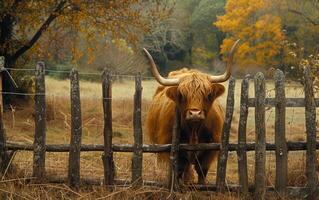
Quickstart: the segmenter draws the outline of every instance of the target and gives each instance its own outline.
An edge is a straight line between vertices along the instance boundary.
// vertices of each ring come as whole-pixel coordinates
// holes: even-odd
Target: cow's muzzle
[[[201,121],[205,119],[204,111],[195,109],[191,109],[186,112],[186,118],[184,118],[188,121]]]

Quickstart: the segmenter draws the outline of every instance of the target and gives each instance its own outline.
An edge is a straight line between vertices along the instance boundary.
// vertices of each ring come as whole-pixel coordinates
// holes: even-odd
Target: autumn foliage
[[[274,57],[280,53],[281,45],[284,35],[282,31],[281,21],[280,17],[270,14],[267,10],[268,6],[269,6],[265,0],[228,0],[225,7],[225,15],[219,16],[214,25],[224,32],[228,33],[228,37],[223,41],[221,48],[221,53],[227,53],[230,49],[232,45],[237,39],[241,39],[242,43],[238,49],[236,57],[238,62],[243,65],[258,65],[262,66],[275,64]]]
[[[52,56],[53,48],[63,51],[58,56],[72,53],[72,60],[76,60],[85,55],[93,56],[97,42],[115,39],[124,39],[130,44],[139,40],[145,33],[149,31],[154,23],[167,15],[168,11],[163,3],[156,1],[146,2],[139,0],[122,0],[98,1],[76,0],[53,0],[37,1],[27,0],[25,1],[13,0],[0,1],[0,54],[5,56],[8,65],[13,66],[19,58],[27,52],[32,56],[36,55],[40,57],[48,56]],[[85,48],[80,48],[76,45],[81,43],[85,43]],[[65,58],[58,57],[60,60]]]

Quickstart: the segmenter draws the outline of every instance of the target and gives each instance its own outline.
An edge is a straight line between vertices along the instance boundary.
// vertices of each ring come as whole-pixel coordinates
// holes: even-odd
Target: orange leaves
[[[222,16],[218,16],[218,20],[213,24],[215,25],[220,29],[225,32],[233,31],[237,27],[242,26],[246,26],[244,25],[248,23],[245,19],[252,17],[253,14],[257,11],[264,7],[264,1],[262,0],[228,0],[226,4],[225,9],[227,14]]]
[[[75,64],[76,65],[78,60],[79,60],[84,56],[84,52],[77,48],[72,48],[72,56],[73,54],[72,60],[72,64]]]
[[[226,12],[224,16],[219,16],[217,22],[214,23],[219,29],[230,34],[230,37],[224,40],[221,49],[222,53],[227,53],[236,39],[241,39],[242,43],[239,47],[236,55],[237,61],[243,64],[262,65],[260,66],[272,64],[272,58],[280,52],[281,46],[281,41],[285,38],[282,30],[280,17],[267,13],[267,5],[264,0],[228,0],[225,8]]]
[[[152,1],[130,0],[92,1],[82,0],[67,0],[65,4],[60,3],[64,1],[48,0],[42,1],[26,0],[20,2],[14,13],[12,10],[12,15],[16,20],[12,26],[14,31],[11,41],[0,45],[2,49],[6,45],[10,45],[9,52],[15,52],[24,45],[29,43],[31,39],[39,30],[48,17],[57,14],[56,18],[48,25],[48,29],[42,32],[39,40],[30,51],[29,58],[36,54],[40,57],[50,58],[58,60],[61,56],[74,62],[84,58],[89,63],[93,62],[94,54],[100,42],[104,43],[106,40],[117,39],[121,39],[125,40],[127,46],[136,44],[143,34],[158,20],[167,13],[169,8],[161,1],[156,2]],[[10,6],[13,4],[14,0],[7,0],[4,5],[5,7],[0,8],[0,12],[11,12]],[[60,8],[63,10],[56,10]]]

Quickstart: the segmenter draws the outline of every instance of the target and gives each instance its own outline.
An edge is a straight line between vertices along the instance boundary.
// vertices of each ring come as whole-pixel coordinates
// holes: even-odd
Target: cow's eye
[[[207,99],[209,101],[213,101],[214,96],[213,93],[209,93],[211,94],[208,94]]]
[[[185,101],[185,97],[179,92],[178,93],[178,98],[179,102],[184,102]]]

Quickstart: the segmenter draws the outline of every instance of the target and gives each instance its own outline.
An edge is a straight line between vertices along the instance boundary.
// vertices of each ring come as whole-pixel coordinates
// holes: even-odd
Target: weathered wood
[[[2,80],[2,76],[4,71],[5,63],[5,58],[4,56],[0,56],[0,92],[1,90],[0,97],[0,111],[2,115],[3,111],[3,97],[2,93],[3,89]]]
[[[11,170],[11,165],[10,165],[12,157],[14,156],[15,151],[8,152],[6,146],[6,132],[4,124],[3,116],[4,104],[3,100],[3,96],[2,91],[3,93],[3,87],[2,83],[3,79],[2,78],[3,74],[5,71],[5,58],[4,56],[0,56],[0,175],[3,176],[9,171]]]
[[[288,160],[286,139],[285,128],[286,109],[285,88],[285,77],[283,72],[277,69],[274,74],[275,86],[275,96],[277,103],[275,110],[275,134],[276,156],[276,176],[275,187],[280,197],[281,198],[285,198],[286,192],[287,180],[288,164]]]
[[[231,124],[233,116],[234,106],[234,97],[235,83],[236,81],[232,76],[229,80],[228,93],[227,97],[226,112],[225,121],[223,126],[221,142],[221,149],[219,153],[219,156],[217,168],[217,173],[216,184],[218,188],[219,191],[224,191],[225,187],[225,183],[226,173],[228,154],[229,148],[229,137],[231,128]]]
[[[255,188],[256,186],[254,197],[256,199],[265,199],[265,195],[266,179],[265,173],[266,151],[266,139],[265,134],[266,130],[265,121],[265,79],[263,74],[259,72],[255,76],[255,95],[256,99],[255,104],[256,102],[255,109],[255,123],[256,135],[255,139],[256,143],[255,156]]]
[[[286,98],[286,107],[305,107],[305,99],[303,98]],[[275,98],[266,98],[265,101],[265,106],[268,107],[276,107],[276,102],[277,102]],[[248,106],[251,107],[255,107],[255,98],[249,98],[248,101]],[[316,107],[319,107],[319,98],[316,98],[314,99]]]
[[[182,180],[179,180],[179,165],[178,160],[180,141],[180,135],[181,127],[180,129],[181,118],[181,114],[178,108],[176,108],[176,113],[175,120],[172,137],[172,142],[170,154],[171,165],[171,169],[169,181],[169,184],[168,184],[171,191],[174,190],[178,191],[180,189],[179,186],[179,182]]]
[[[113,185],[115,173],[112,144],[112,136],[113,132],[112,127],[112,83],[110,73],[105,69],[102,76],[102,83],[103,101],[104,123],[104,132],[103,130],[104,138],[104,147],[103,149],[104,153],[102,157],[103,162],[104,166],[104,177],[105,181],[104,183],[110,191],[112,189],[111,186]]]
[[[191,151],[214,150],[220,150],[220,143],[201,143],[196,145],[184,144],[179,145],[180,150]],[[143,144],[142,149],[143,153],[151,153],[166,152],[170,152],[171,148],[171,144],[157,145],[153,145]],[[28,144],[17,142],[7,141],[6,146],[7,150],[20,151],[33,151],[34,148],[32,144]],[[47,144],[46,147],[46,152],[69,152],[70,145],[66,144]],[[112,144],[112,152],[134,152],[134,145],[130,144]],[[302,151],[307,149],[307,142],[287,142],[288,151]],[[89,152],[94,151],[98,152],[99,151],[104,151],[104,144],[81,144],[81,151],[85,151]],[[247,142],[245,147],[246,151],[255,151],[255,143]],[[275,143],[266,143],[266,151],[275,151],[276,149]],[[238,144],[230,143],[229,146],[229,151],[238,151]],[[316,142],[316,149],[319,150],[319,142]]]
[[[9,160],[6,147],[6,137],[4,124],[3,119],[3,104],[2,93],[0,95],[0,175],[4,172],[7,167]],[[2,71],[1,69],[4,68],[5,60],[3,56],[0,56],[0,91],[2,92]]]
[[[241,192],[245,197],[248,193],[248,180],[247,163],[246,142],[246,130],[247,126],[248,108],[248,101],[249,81],[250,75],[248,75],[242,80],[241,90],[240,111],[240,115],[238,127],[238,148],[237,152],[238,158],[238,166],[239,184],[241,187]]]
[[[80,95],[79,76],[78,71],[74,69],[72,69],[70,74],[71,92],[71,136],[69,154],[69,159],[68,178],[69,184],[71,187],[78,188],[80,184],[80,155],[81,147],[82,127],[81,106],[80,99]]]
[[[3,113],[0,112],[0,175],[4,172],[7,167],[9,163],[9,157],[7,152],[6,141],[6,136],[4,127],[3,118]]]
[[[34,114],[35,124],[34,147],[33,162],[33,176],[39,179],[43,179],[45,174],[45,164],[46,142],[46,113],[45,90],[45,66],[44,62],[38,62],[36,66],[35,83],[35,110]]]
[[[307,140],[306,163],[307,189],[308,187],[309,193],[306,199],[313,199],[317,198],[316,193],[316,188],[318,184],[318,179],[316,171],[316,131],[317,133],[316,126],[316,109],[314,99],[313,84],[313,80],[310,74],[310,67],[306,67],[304,70],[304,77],[305,83],[304,81],[305,101],[306,105],[305,106],[305,114],[306,126]]]
[[[135,84],[134,105],[134,114],[133,118],[134,136],[134,149],[132,161],[132,181],[135,185],[136,186],[142,186],[143,181],[142,178],[142,169],[143,153],[142,148],[143,144],[142,129],[141,112],[142,90],[141,79],[141,75],[140,73],[136,76],[135,80]]]

